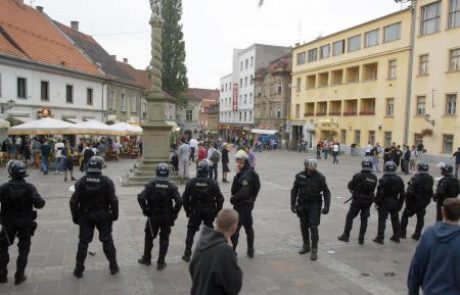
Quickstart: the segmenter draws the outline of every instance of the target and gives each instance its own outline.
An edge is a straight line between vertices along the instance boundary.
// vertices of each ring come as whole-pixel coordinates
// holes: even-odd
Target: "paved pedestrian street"
[[[395,244],[386,239],[383,246],[374,244],[371,239],[375,237],[377,226],[377,213],[372,210],[365,246],[357,244],[357,228],[359,224],[359,216],[355,221],[350,244],[339,242],[336,237],[341,234],[348,206],[342,203],[350,197],[346,187],[353,173],[359,171],[360,158],[342,157],[339,165],[332,165],[332,159],[320,161],[319,168],[326,176],[332,193],[331,213],[323,217],[320,229],[320,241],[319,258],[318,262],[311,262],[308,255],[302,256],[296,254],[301,245],[301,239],[298,218],[290,211],[290,190],[296,173],[300,171],[306,154],[276,151],[257,154],[257,170],[261,176],[262,189],[257,201],[254,213],[256,240],[256,254],[254,260],[245,257],[246,247],[244,229],[242,233],[238,259],[244,272],[243,295],[301,294],[318,295],[326,294],[355,295],[367,294],[384,295],[406,294],[406,275],[416,243],[410,239]],[[120,200],[120,217],[114,227],[114,236],[121,272],[114,276],[109,275],[108,264],[96,235],[90,247],[96,254],[88,256],[84,278],[79,280],[72,276],[78,239],[78,227],[72,223],[68,203],[70,195],[68,191],[69,183],[63,183],[63,176],[51,174],[47,176],[40,175],[38,170],[31,170],[29,180],[35,184],[48,203],[39,213],[39,227],[34,237],[27,271],[28,281],[19,287],[12,284],[17,252],[16,246],[10,248],[9,283],[0,287],[0,294],[34,294],[38,295],[71,294],[153,294],[157,295],[188,294],[191,287],[187,264],[180,259],[184,249],[187,218],[182,210],[172,233],[166,271],[157,272],[155,265],[149,267],[138,265],[137,260],[142,252],[145,220],[135,198],[142,188],[120,188],[118,184],[121,174],[132,166],[132,160],[122,160],[118,162],[108,162],[108,169],[103,171],[117,181],[117,190]],[[230,206],[229,199],[230,184],[222,184],[222,189],[226,198],[225,206]],[[428,210],[426,224],[434,223],[434,203]],[[408,237],[412,234],[415,225],[412,219],[408,229]],[[1,181],[7,180],[5,171],[0,171]],[[391,226],[387,226],[387,239],[391,232]],[[156,246],[153,253],[155,258],[159,250]]]

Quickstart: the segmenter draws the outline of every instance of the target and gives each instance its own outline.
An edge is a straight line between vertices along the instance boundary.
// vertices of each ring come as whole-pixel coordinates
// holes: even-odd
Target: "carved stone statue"
[[[161,0],[149,0],[152,12],[152,17],[156,17],[161,18]]]

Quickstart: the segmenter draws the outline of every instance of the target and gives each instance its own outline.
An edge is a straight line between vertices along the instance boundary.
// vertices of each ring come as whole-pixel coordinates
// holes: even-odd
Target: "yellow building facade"
[[[407,9],[313,41],[299,46],[293,48],[292,95],[290,123],[292,127],[291,138],[294,145],[301,138],[305,139],[312,148],[318,140],[331,139],[339,141],[341,145],[348,146],[355,144],[359,147],[364,147],[368,142],[389,145],[393,142],[403,143],[405,114],[408,113],[406,102],[409,78],[412,74],[409,70],[409,58],[411,54],[411,11]]]
[[[416,142],[423,143],[428,154],[448,156],[460,146],[460,119],[458,115],[457,105],[460,89],[460,0],[452,0],[435,1],[430,0],[418,0],[416,8],[416,22],[413,75],[413,83],[410,107],[410,142]]]

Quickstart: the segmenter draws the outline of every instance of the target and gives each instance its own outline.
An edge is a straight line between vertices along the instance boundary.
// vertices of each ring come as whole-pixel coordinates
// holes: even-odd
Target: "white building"
[[[221,87],[219,117],[221,128],[226,135],[236,134],[246,129],[252,128],[254,123],[254,104],[255,90],[254,79],[257,68],[268,66],[269,62],[292,51],[291,47],[286,47],[258,44],[254,44],[245,49],[234,49],[233,54],[233,58],[232,73],[221,78],[220,83]]]

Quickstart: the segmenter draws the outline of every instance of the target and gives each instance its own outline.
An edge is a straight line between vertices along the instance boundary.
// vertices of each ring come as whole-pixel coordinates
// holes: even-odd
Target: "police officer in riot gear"
[[[429,166],[426,162],[422,162],[417,165],[417,174],[410,179],[406,194],[406,205],[401,218],[401,233],[400,237],[404,239],[406,238],[406,230],[409,217],[416,215],[417,221],[415,232],[411,237],[415,240],[419,240],[424,226],[424,217],[426,213],[426,208],[429,204],[433,195],[433,185],[434,181],[432,176],[428,174]]]
[[[88,245],[93,239],[95,228],[99,233],[99,239],[103,244],[103,250],[105,255],[109,262],[109,268],[112,275],[118,273],[119,269],[116,257],[116,251],[112,236],[112,223],[118,219],[119,205],[115,192],[115,187],[111,179],[101,174],[104,166],[104,161],[102,157],[98,156],[92,156],[87,164],[86,175],[76,182],[75,189],[70,201],[70,208],[73,222],[79,226],[80,231],[78,248],[76,258],[76,266],[74,272],[74,276],[78,278],[82,278],[85,267],[84,265],[88,250]]]
[[[238,171],[233,180],[231,191],[231,197],[230,201],[234,208],[239,214],[239,221],[236,233],[231,238],[235,253],[238,244],[240,227],[244,227],[247,238],[247,254],[250,259],[254,256],[254,235],[252,211],[260,189],[260,180],[258,174],[251,168],[248,155],[243,150],[239,150],[236,155],[237,169]]]
[[[153,247],[153,240],[159,235],[160,239],[159,246],[159,255],[157,261],[157,270],[163,270],[166,266],[165,257],[166,257],[169,245],[169,237],[171,232],[171,228],[177,218],[182,206],[182,199],[179,193],[177,186],[172,183],[168,180],[169,174],[169,169],[168,165],[164,163],[160,163],[156,169],[156,176],[154,180],[147,184],[145,188],[138,196],[138,201],[143,213],[147,218],[145,229],[144,254],[138,261],[141,265],[151,265],[151,254]]]
[[[212,228],[214,220],[223,206],[224,198],[219,187],[218,182],[208,177],[209,173],[209,166],[207,161],[200,161],[197,166],[197,177],[190,180],[188,182],[182,197],[183,199],[184,209],[189,220],[187,230],[187,235],[185,243],[186,247],[182,260],[189,262],[192,254],[192,247],[195,233],[199,230],[201,223],[203,223],[207,226]]]
[[[317,170],[317,162],[313,159],[308,159],[304,161],[305,170],[296,175],[294,184],[291,193],[291,211],[299,216],[303,241],[303,247],[298,253],[302,255],[311,252],[311,260],[317,260],[317,254],[319,238],[318,228],[320,224],[321,214],[328,214],[330,206],[331,196],[329,189],[326,182],[326,178]],[[310,246],[310,234],[311,236],[311,249]],[[324,198],[324,207],[323,205]]]
[[[15,285],[20,284],[26,280],[25,271],[31,244],[31,238],[36,230],[37,224],[35,221],[37,214],[32,208],[42,209],[45,205],[45,202],[37,191],[34,185],[27,183],[24,179],[27,175],[26,165],[22,161],[13,160],[8,163],[7,168],[11,180],[0,187],[0,202],[1,206],[0,219],[2,226],[0,233],[0,283],[7,283],[7,267],[9,260],[8,248],[13,244],[16,237],[18,238],[18,248],[17,267],[15,275]]]
[[[349,211],[347,215],[344,231],[342,235],[338,237],[339,240],[345,242],[349,242],[349,238],[353,223],[353,219],[360,213],[361,223],[359,234],[359,244],[364,244],[364,240],[370,214],[370,208],[374,200],[375,195],[374,194],[377,183],[377,177],[372,173],[373,169],[373,162],[371,157],[367,157],[361,162],[362,170],[360,173],[354,175],[352,179],[348,184],[348,188],[352,194],[352,200]]]
[[[382,244],[384,243],[384,234],[388,215],[390,215],[393,229],[393,236],[389,239],[396,243],[400,243],[400,233],[401,227],[400,225],[399,214],[404,204],[406,194],[403,180],[398,176],[396,174],[397,166],[392,160],[385,163],[384,175],[379,181],[377,188],[377,194],[375,202],[378,209],[378,228],[377,237],[373,240],[375,243]]]
[[[456,198],[460,192],[460,188],[458,179],[453,176],[453,169],[452,165],[443,162],[439,162],[437,166],[441,171],[443,177],[439,180],[437,188],[433,198],[437,205],[437,210],[436,221],[442,221],[442,215],[441,211],[442,205],[445,200],[449,198]]]

